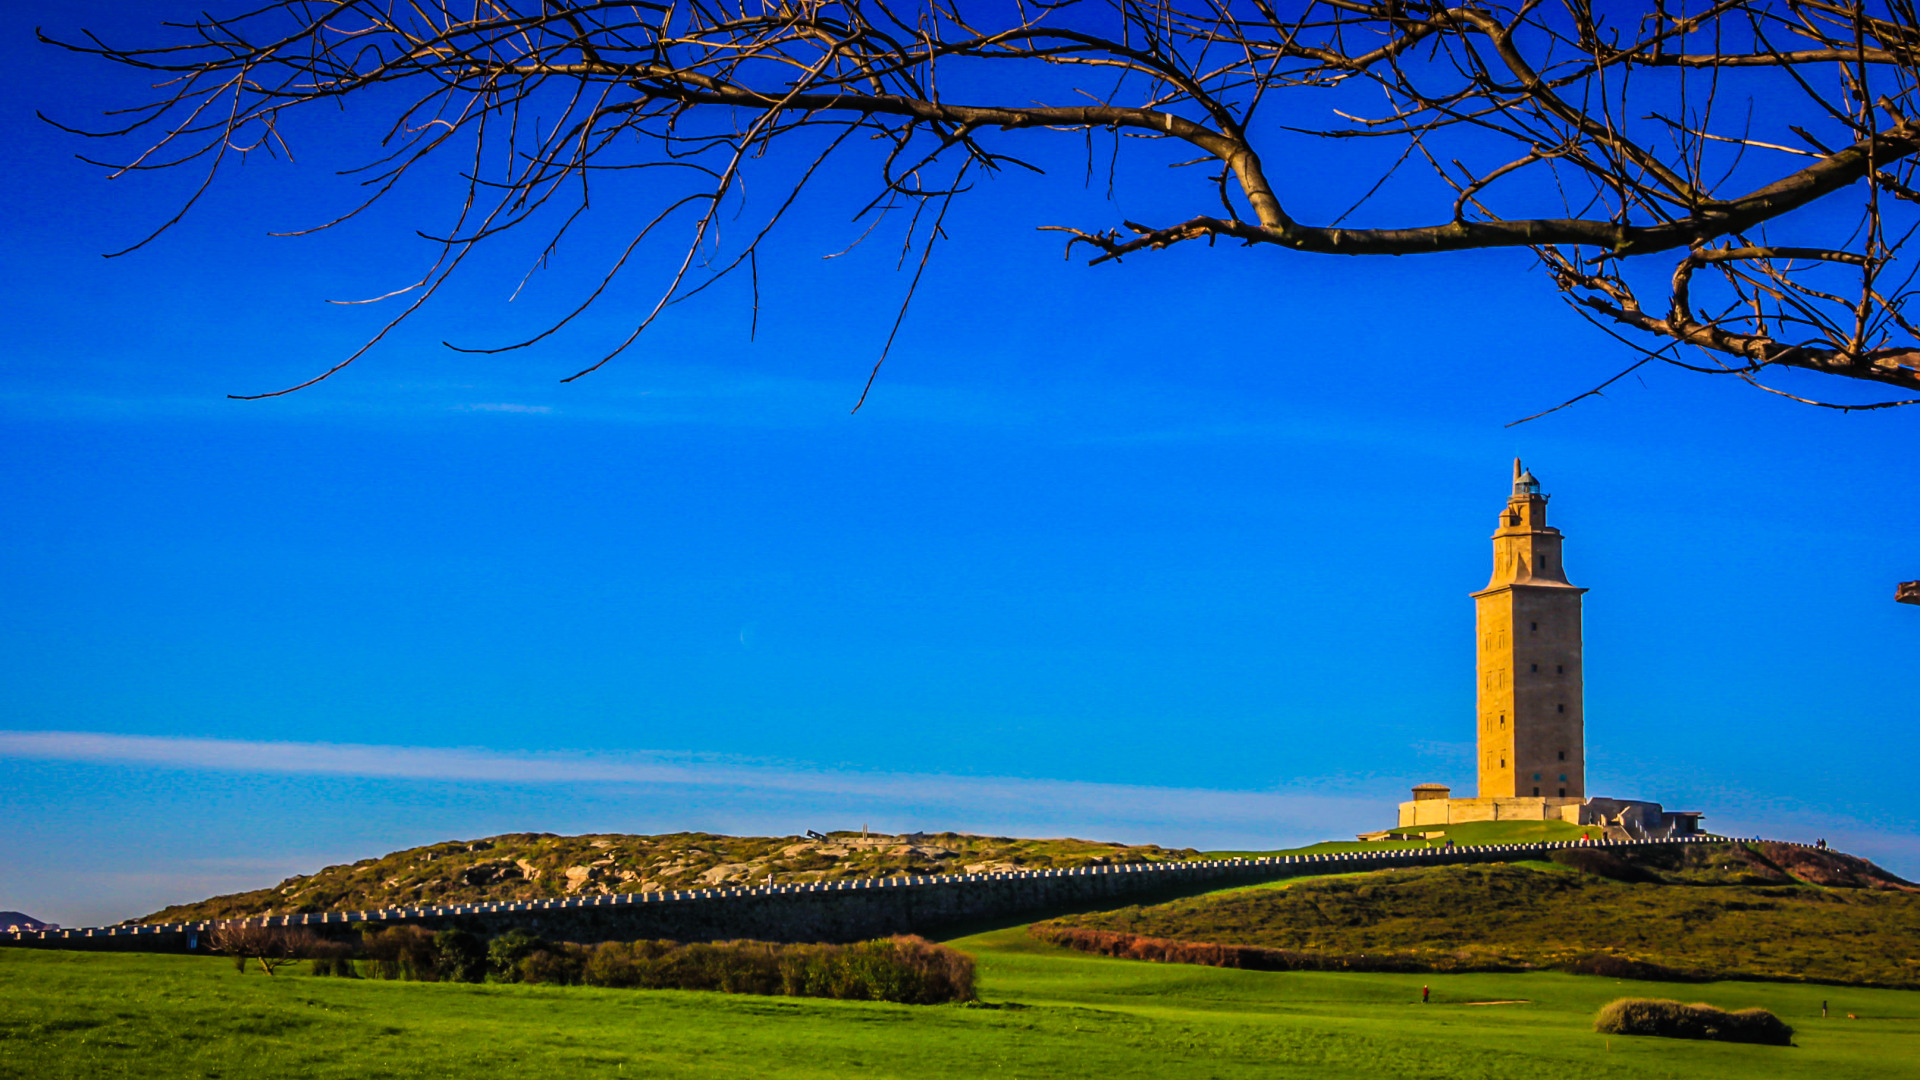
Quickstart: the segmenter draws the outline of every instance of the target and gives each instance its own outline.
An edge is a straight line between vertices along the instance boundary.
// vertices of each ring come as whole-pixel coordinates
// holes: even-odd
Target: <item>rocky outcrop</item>
[[[523,878],[525,876],[520,866],[511,861],[502,860],[479,863],[469,866],[458,872],[457,880],[468,886],[483,888]]]

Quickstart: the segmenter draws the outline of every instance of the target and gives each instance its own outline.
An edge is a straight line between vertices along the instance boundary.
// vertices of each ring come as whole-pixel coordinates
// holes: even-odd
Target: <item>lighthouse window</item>
[[[1535,773],[1532,778],[1535,782],[1541,780],[1541,774]]]
[[[1557,712],[1561,713],[1565,713],[1565,708],[1564,704],[1558,704],[1557,707]]]
[[[1533,621],[1530,625],[1531,630],[1536,631],[1538,630],[1538,623]]]
[[[1564,797],[1566,796],[1566,789],[1562,786],[1559,790],[1559,796]]]
[[[1564,674],[1564,665],[1557,665],[1557,674]]]
[[[1558,752],[1558,760],[1564,761],[1566,758],[1566,752],[1562,750]]]
[[[1530,664],[1530,671],[1538,673],[1538,664]]]
[[[1534,786],[1532,790],[1532,794],[1536,797],[1540,795],[1540,789],[1538,786]]]
[[[1542,555],[1540,559],[1542,569],[1547,569],[1550,565],[1550,557],[1548,556]]]
[[[1561,774],[1558,778],[1560,782],[1564,783],[1567,779],[1566,774]]]

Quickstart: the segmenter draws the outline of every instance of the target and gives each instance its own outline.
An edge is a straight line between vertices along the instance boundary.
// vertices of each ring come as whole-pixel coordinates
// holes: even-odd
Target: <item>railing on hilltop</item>
[[[33,931],[0,932],[0,943],[47,943],[90,938],[137,938],[142,935],[180,934],[197,935],[221,926],[316,927],[352,923],[393,922],[474,915],[527,913],[817,894],[964,885],[985,882],[1036,881],[1064,877],[1129,874],[1162,875],[1172,885],[1184,874],[1203,879],[1248,876],[1291,876],[1307,866],[1366,868],[1471,857],[1471,861],[1506,861],[1500,858],[1579,848],[1629,848],[1680,844],[1741,842],[1729,837],[1700,836],[1631,840],[1548,841],[1529,844],[1467,845],[1220,860],[1189,860],[971,874],[890,877],[836,881],[600,895],[539,900],[386,908],[355,911],[242,917],[238,919]],[[1813,846],[1785,841],[1771,841],[1797,847]]]

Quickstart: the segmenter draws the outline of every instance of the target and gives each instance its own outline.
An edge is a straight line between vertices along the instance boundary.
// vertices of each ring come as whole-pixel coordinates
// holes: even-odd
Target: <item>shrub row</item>
[[[681,989],[927,1004],[973,999],[973,961],[962,952],[915,937],[896,937],[848,945],[803,945],[745,941],[681,944],[668,941],[607,942],[592,946],[558,944],[530,951],[517,970],[524,981],[654,989]]]
[[[1099,955],[1130,959],[1271,971],[1344,971],[1422,973],[1502,972],[1530,970],[1533,966],[1453,953],[1434,955],[1382,952],[1360,954],[1195,942],[1039,922],[1028,929],[1031,936],[1048,943]],[[1708,980],[1704,974],[1606,953],[1591,953],[1553,962],[1550,967],[1573,974],[1648,981],[1695,982]]]
[[[972,1000],[974,971],[970,956],[918,937],[897,937],[846,945],[751,942],[691,943],[655,940],[588,945],[547,941],[520,929],[487,941],[457,928],[434,933],[418,926],[403,925],[367,930],[355,941],[304,937],[293,951],[310,961],[312,974],[421,981],[504,982],[652,989],[679,989],[925,1004]]]
[[[1622,998],[1603,1006],[1596,1019],[1595,1030],[1607,1034],[1666,1037],[1790,1046],[1794,1030],[1768,1010],[1757,1008],[1729,1012],[1704,1004],[1684,1004],[1674,1000]]]
[[[1037,922],[1029,928],[1030,936],[1055,945],[1104,956],[1170,963],[1184,963],[1268,971],[1319,971],[1420,972],[1434,970],[1432,961],[1402,954],[1350,954],[1191,942]],[[1497,965],[1477,965],[1472,970],[1509,970]]]
[[[1692,982],[1710,981],[1713,977],[1697,971],[1678,969],[1653,962],[1605,953],[1590,953],[1553,965],[1560,970],[1572,974],[1641,981]]]

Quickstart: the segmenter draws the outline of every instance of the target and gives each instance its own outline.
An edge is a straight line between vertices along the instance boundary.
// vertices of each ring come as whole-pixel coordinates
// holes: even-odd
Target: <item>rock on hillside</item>
[[[653,836],[610,834],[571,836],[523,833],[428,845],[290,878],[275,886],[167,908],[132,922],[174,922],[256,915],[368,909],[389,906],[468,903],[763,884],[769,875],[782,884],[855,878],[1150,862],[1198,857],[1196,851],[1064,839],[1034,840],[947,833],[899,836],[838,831],[819,840],[790,837],[735,837],[696,833]]]

